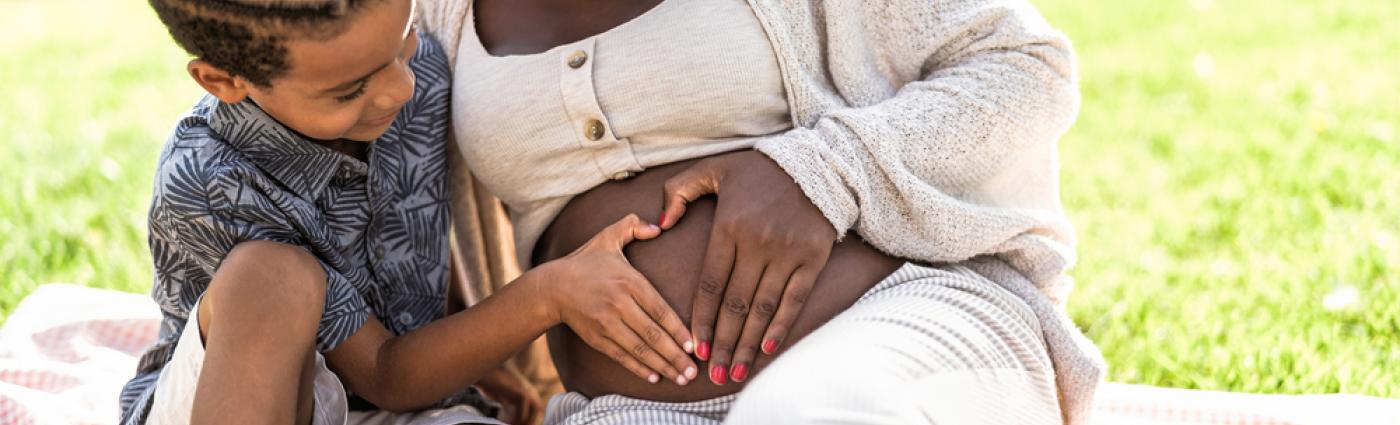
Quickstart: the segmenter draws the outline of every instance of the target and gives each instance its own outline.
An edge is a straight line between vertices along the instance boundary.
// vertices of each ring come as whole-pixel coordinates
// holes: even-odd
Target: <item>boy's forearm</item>
[[[350,388],[378,406],[391,411],[404,411],[425,407],[485,377],[507,359],[558,322],[550,313],[542,294],[542,282],[530,274],[526,274],[486,299],[466,310],[433,322],[405,335],[394,337],[386,335],[375,349],[362,354],[373,359],[357,374],[353,364],[341,369],[345,373]]]

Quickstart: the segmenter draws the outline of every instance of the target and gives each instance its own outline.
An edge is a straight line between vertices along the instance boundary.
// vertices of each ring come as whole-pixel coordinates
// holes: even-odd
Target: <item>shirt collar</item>
[[[204,110],[210,111],[208,118],[210,128],[257,166],[299,196],[306,199],[316,199],[338,169],[343,167],[355,174],[365,175],[369,167],[363,162],[314,143],[307,138],[291,130],[267,114],[249,99],[236,104],[227,104],[210,95],[205,101],[217,103]]]

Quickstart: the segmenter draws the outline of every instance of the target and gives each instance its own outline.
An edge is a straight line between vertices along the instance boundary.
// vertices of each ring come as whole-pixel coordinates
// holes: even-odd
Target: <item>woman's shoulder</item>
[[[472,0],[420,0],[417,5],[418,11],[418,24],[422,32],[429,34],[444,47],[443,52],[450,65],[455,58],[456,48],[459,42],[461,32],[464,26],[467,13],[471,6]]]

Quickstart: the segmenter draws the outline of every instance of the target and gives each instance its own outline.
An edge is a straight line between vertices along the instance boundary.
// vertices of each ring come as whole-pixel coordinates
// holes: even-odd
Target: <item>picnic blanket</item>
[[[117,395],[121,386],[133,375],[137,357],[156,339],[160,316],[157,307],[145,296],[71,285],[54,284],[42,286],[22,301],[0,330],[0,424],[106,424],[115,422],[119,413]],[[1358,424],[1400,425],[1400,400],[1341,394],[1315,395],[1265,395],[1178,389],[1114,383],[1103,384],[1096,399],[1095,420],[1096,424],[1157,425],[1197,424],[1246,425],[1303,425]]]

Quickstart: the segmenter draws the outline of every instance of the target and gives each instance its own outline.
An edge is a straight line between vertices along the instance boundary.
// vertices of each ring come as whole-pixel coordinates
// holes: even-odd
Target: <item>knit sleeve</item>
[[[471,0],[422,0],[417,3],[417,23],[423,31],[433,35],[443,48],[449,64],[455,64],[456,55],[462,31],[467,30],[474,31],[474,28],[467,28],[465,19],[467,12],[471,5]]]
[[[908,1],[863,4],[864,20],[843,19],[827,27],[825,70],[851,107],[829,109],[811,124],[760,140],[755,147],[788,171],[840,234],[853,229],[872,244],[893,255],[933,262],[953,262],[1028,245],[1059,247],[1050,251],[1068,251],[1073,241],[1060,211],[1054,171],[1056,140],[1076,118],[1079,100],[1071,48],[1065,36],[1050,28],[1028,3],[1005,1]],[[888,96],[844,90],[843,79],[862,72],[888,79]],[[1063,256],[1053,273],[1062,272],[1071,252],[1041,252],[1036,256]],[[1021,184],[1050,187],[1046,190],[1017,189]],[[901,72],[910,74],[906,82],[897,82]],[[857,2],[828,2],[848,7]],[[852,12],[827,10],[828,15]],[[1050,171],[1021,173],[1031,169]]]

